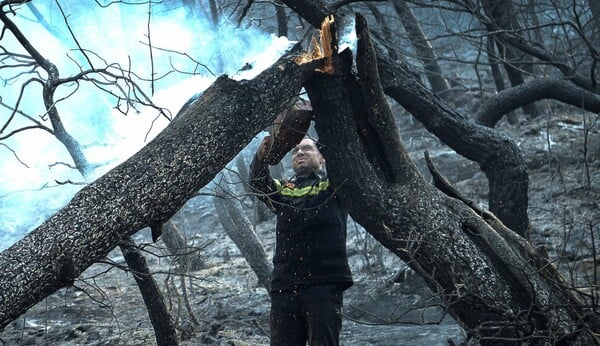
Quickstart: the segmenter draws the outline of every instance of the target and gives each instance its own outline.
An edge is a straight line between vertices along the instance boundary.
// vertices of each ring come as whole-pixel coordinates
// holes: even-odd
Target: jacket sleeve
[[[277,210],[279,199],[279,195],[278,193],[281,187],[281,183],[271,177],[268,167],[268,164],[260,159],[255,155],[250,165],[249,184],[253,191],[261,201],[267,205],[267,207],[273,211]]]

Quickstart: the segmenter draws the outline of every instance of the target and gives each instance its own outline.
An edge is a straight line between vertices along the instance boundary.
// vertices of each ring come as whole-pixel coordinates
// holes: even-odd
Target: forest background
[[[522,181],[495,180],[483,161],[458,150],[423,117],[422,110],[399,99],[381,77],[393,117],[405,149],[427,182],[433,181],[422,154],[427,151],[433,163],[461,193],[481,208],[496,208],[498,217],[523,237],[564,275],[567,290],[581,295],[585,311],[598,312],[598,118],[600,105],[596,80],[600,21],[595,1],[377,1],[299,2],[290,9],[284,2],[188,1],[116,2],[30,1],[1,1],[3,26],[0,74],[2,79],[0,145],[2,175],[0,182],[0,213],[2,260],[11,262],[11,246],[56,214],[83,188],[130,158],[168,125],[186,104],[202,99],[204,91],[224,73],[237,81],[253,79],[268,68],[298,40],[309,50],[317,33],[310,15],[313,6],[337,13],[341,49],[349,46],[358,57],[353,12],[366,16],[375,49],[402,65],[436,102],[482,126],[499,131],[518,147],[527,173],[525,216],[493,205],[498,186],[518,186]],[[42,299],[14,299],[29,312],[3,312],[3,341],[9,344],[138,344],[143,343],[268,344],[268,296],[265,289],[273,246],[273,219],[245,188],[246,168],[263,133],[252,133],[236,155],[200,189],[192,192],[174,216],[163,223],[160,241],[151,241],[157,226],[140,229],[112,245],[119,246],[76,277],[58,277],[65,287]],[[486,325],[461,320],[461,313],[449,308],[462,288],[449,292],[442,281],[439,291],[432,287],[431,271],[418,269],[421,259],[399,258],[360,224],[350,220],[348,248],[357,284],[347,293],[343,340],[346,344],[424,344],[454,342],[569,340],[571,335],[533,332],[505,335]],[[135,279],[151,275],[171,322],[162,328],[148,315]],[[3,288],[23,277],[9,265],[0,280]],[[256,240],[247,252],[232,230]],[[290,174],[286,161],[273,169],[274,176]],[[144,256],[147,266],[135,267],[130,254]],[[380,64],[380,74],[392,75]]]

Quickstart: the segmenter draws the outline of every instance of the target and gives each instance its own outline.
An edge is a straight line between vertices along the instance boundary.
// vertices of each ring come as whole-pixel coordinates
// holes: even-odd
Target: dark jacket
[[[324,172],[316,172],[305,178],[297,178],[286,181],[271,179],[267,164],[255,157],[250,166],[250,184],[261,200],[277,214],[276,237],[276,248],[273,260],[274,267],[271,291],[291,290],[297,287],[327,283],[340,284],[344,290],[353,284],[346,251],[346,233],[347,211],[343,208],[328,179]]]

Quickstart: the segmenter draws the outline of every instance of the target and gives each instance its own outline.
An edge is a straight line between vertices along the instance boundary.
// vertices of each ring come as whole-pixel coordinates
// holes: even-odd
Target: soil
[[[583,288],[598,287],[597,277],[599,232],[600,152],[598,115],[580,114],[569,109],[548,109],[547,115],[516,125],[501,122],[498,127],[518,142],[527,163],[530,175],[529,215],[531,223],[531,241],[538,248],[547,251],[569,278]],[[149,230],[140,230],[133,239],[140,244],[163,292],[177,326],[182,345],[269,345],[268,311],[270,298],[235,246],[224,233],[210,196],[198,194],[176,215],[175,220],[190,245],[198,249],[196,266],[184,276],[175,275],[176,265],[170,259],[162,241],[152,244]],[[350,220],[348,246],[355,283],[345,294],[344,319],[341,340],[343,345],[445,345],[449,339],[458,344],[466,339],[465,331],[443,309],[441,302],[408,267],[374,240],[358,225]],[[114,250],[105,261],[91,267],[75,282],[75,286],[60,290],[35,306],[8,326],[0,335],[0,344],[13,345],[152,345],[156,343],[144,304],[132,275],[123,269],[124,261],[120,250]],[[487,196],[487,181],[476,164],[457,155],[406,116],[401,123],[403,141],[419,168],[424,172],[423,151],[428,150],[438,169],[468,197],[485,207]],[[274,221],[270,219],[256,224],[256,230],[268,254],[272,254]],[[253,147],[249,146],[244,156],[251,157]]]

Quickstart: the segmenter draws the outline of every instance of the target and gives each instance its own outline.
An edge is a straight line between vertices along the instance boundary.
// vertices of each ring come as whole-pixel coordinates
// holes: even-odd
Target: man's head
[[[292,167],[298,177],[307,176],[314,171],[322,169],[323,164],[325,160],[318,148],[315,141],[309,138],[304,138],[291,150],[292,158]]]

